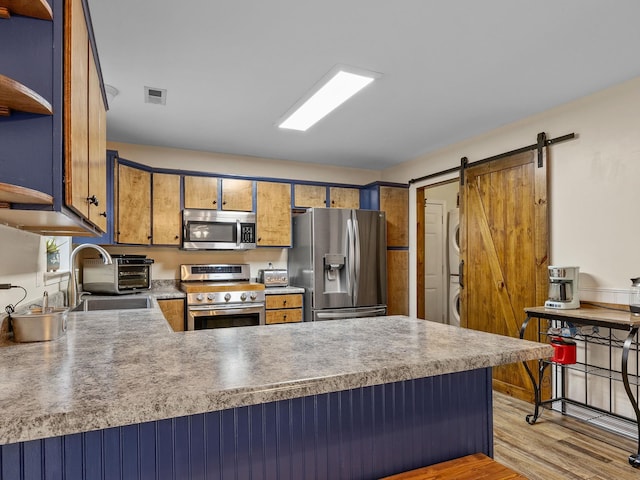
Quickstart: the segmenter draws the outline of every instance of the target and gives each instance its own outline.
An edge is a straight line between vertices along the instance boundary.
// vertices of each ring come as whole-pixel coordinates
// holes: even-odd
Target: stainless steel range
[[[265,301],[264,284],[250,282],[250,268],[248,264],[193,264],[189,265],[181,265],[181,288],[187,295],[187,330],[195,330],[232,327],[261,325],[265,325]]]

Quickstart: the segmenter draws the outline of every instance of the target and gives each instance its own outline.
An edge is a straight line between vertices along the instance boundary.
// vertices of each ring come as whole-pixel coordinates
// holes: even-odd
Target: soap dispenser
[[[640,316],[640,277],[636,277],[631,279],[632,285],[630,293],[630,297],[629,304],[631,313],[636,316]]]

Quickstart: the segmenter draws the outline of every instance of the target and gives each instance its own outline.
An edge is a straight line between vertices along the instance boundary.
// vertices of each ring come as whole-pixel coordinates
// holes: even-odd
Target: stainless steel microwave
[[[256,247],[256,229],[255,214],[251,212],[245,212],[199,209],[183,209],[183,231],[182,248],[186,250],[241,250],[252,249]]]

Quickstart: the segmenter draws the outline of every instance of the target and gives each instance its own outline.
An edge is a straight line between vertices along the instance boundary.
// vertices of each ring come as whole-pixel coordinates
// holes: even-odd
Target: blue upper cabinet
[[[54,185],[53,176],[53,148],[62,149],[62,136],[56,144],[51,143],[56,130],[62,131],[62,117],[55,114],[62,111],[62,78],[55,79],[53,74],[55,50],[51,40],[62,30],[51,21],[12,14],[8,19],[0,19],[0,42],[3,52],[0,56],[0,73],[6,80],[0,84],[0,96],[8,110],[0,118],[0,182],[18,187],[35,190],[51,197],[62,194],[62,185]],[[19,88],[15,85],[21,85],[22,89],[31,91],[49,105],[53,115],[15,107],[19,100]]]
[[[10,207],[0,209],[0,222],[42,234],[94,235],[106,230],[106,102],[86,0],[52,0],[48,3],[39,0],[31,2],[9,2],[6,11],[0,5],[0,12],[4,18],[0,20],[0,43],[4,52],[0,57],[0,139],[0,201]],[[84,42],[86,54],[80,53],[85,63],[77,63],[71,42],[78,41],[81,35],[74,32],[85,30]],[[51,113],[24,106],[34,102],[50,109]],[[93,178],[93,188],[88,186],[88,178]],[[52,13],[46,21],[47,11]],[[91,173],[89,168],[98,165]],[[12,4],[19,5],[12,11]]]

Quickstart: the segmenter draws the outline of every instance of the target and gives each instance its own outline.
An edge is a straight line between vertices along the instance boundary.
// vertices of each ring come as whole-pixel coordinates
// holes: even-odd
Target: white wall
[[[383,181],[403,182],[460,165],[460,157],[467,156],[470,162],[535,143],[537,134],[544,131],[550,139],[574,132],[577,139],[551,146],[549,158],[550,244],[550,263],[555,264],[580,265],[581,295],[583,299],[622,303],[628,303],[629,278],[640,275],[640,222],[638,218],[640,174],[640,77],[617,86],[467,140],[383,171]],[[410,313],[416,313],[416,222],[415,191],[417,187],[457,176],[450,175],[413,185],[410,191]]]
[[[45,281],[44,276],[46,269],[46,259],[45,238],[35,234],[0,225],[0,283],[20,286],[27,290],[27,298],[17,307],[24,307],[30,302],[41,299],[44,291],[47,290],[49,294],[59,291],[61,278]],[[23,298],[24,290],[17,288],[12,288],[8,290],[0,289],[0,326],[5,312],[5,307],[10,304],[14,305]],[[64,276],[65,283],[66,287],[66,276]]]
[[[251,265],[251,277],[257,277],[259,269],[265,269],[270,267],[269,263],[275,268],[287,268],[287,249],[281,248],[258,248],[254,250],[240,251],[203,251],[197,252],[180,250],[176,247],[136,247],[106,246],[107,250],[112,254],[142,254],[155,260],[151,271],[153,280],[171,280],[180,278],[179,270],[180,264],[201,264],[220,263],[240,264],[247,263]]]
[[[253,177],[264,177],[362,185],[380,180],[382,172],[374,170],[347,168],[320,165],[311,163],[298,162],[206,152],[113,142],[108,142],[107,148],[118,151],[121,157],[131,161],[158,168],[176,169],[248,176]]]

